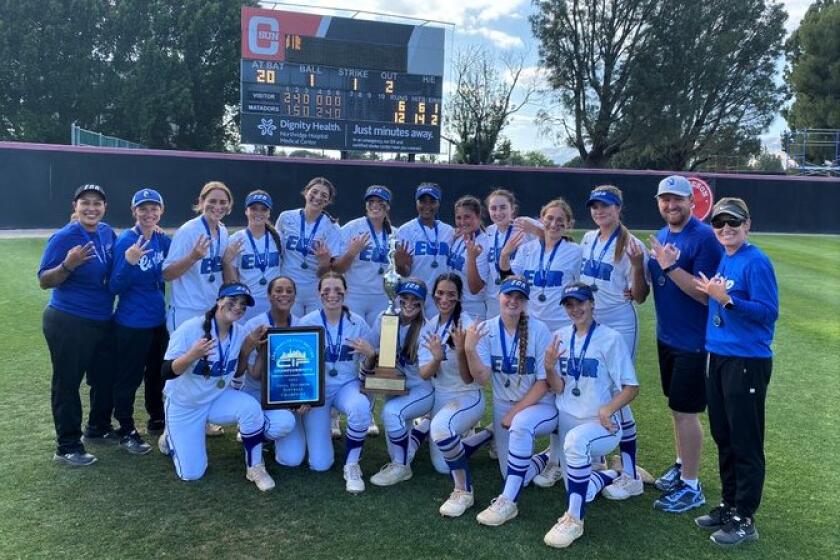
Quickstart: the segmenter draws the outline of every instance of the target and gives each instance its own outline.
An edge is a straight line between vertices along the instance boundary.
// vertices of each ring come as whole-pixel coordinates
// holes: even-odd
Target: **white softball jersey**
[[[352,262],[350,267],[345,274],[349,292],[355,296],[376,297],[385,297],[382,276],[388,265],[388,235],[384,230],[377,232],[370,221],[365,217],[352,220],[340,228],[340,248],[337,254],[341,255],[346,253],[354,237],[367,233],[370,237],[366,247]]]
[[[239,281],[248,286],[255,301],[255,305],[247,309],[243,322],[267,311],[269,307],[267,291],[268,283],[281,274],[282,262],[282,247],[278,247],[268,230],[260,237],[249,236],[247,228],[230,235],[230,244],[242,240],[242,248],[239,256],[234,263],[239,275]]]
[[[487,283],[490,282],[490,268],[488,262],[488,256],[491,246],[487,237],[482,231],[475,236],[475,243],[483,248],[476,260],[476,265],[480,277],[485,283],[485,287],[475,295],[471,292],[467,277],[467,263],[466,246],[462,237],[454,241],[447,262],[449,269],[460,277],[463,283],[462,306],[471,311],[484,303],[486,296]],[[434,284],[429,284],[428,287],[430,294]],[[481,320],[485,318],[480,315]]]
[[[598,409],[611,400],[616,392],[620,392],[623,386],[639,386],[631,355],[620,333],[605,325],[598,323],[584,355],[585,336],[575,336],[574,356],[571,349],[571,339],[574,326],[565,327],[555,333],[560,339],[565,352],[558,360],[557,370],[565,381],[564,392],[556,397],[556,404],[559,411],[581,420],[598,420]],[[569,373],[569,363],[570,359],[580,367],[572,367],[571,371],[580,371],[579,375],[574,376]],[[574,395],[575,386],[580,391],[579,397]]]
[[[175,378],[165,381],[164,393],[172,405],[187,408],[198,408],[208,405],[218,397],[229,384],[236,370],[241,347],[247,335],[247,331],[240,324],[233,324],[227,338],[222,342],[218,341],[214,322],[211,326],[210,336],[217,342],[207,359],[210,369],[205,371],[203,359],[191,362],[183,373]],[[177,328],[170,338],[164,359],[173,360],[183,355],[200,339],[204,337],[203,323],[205,317],[199,316],[186,321]],[[225,358],[222,364],[221,354]]]
[[[350,381],[357,380],[359,373],[359,360],[353,353],[353,348],[347,345],[347,340],[354,338],[365,338],[374,348],[376,344],[369,326],[362,316],[350,311],[349,317],[343,312],[338,323],[325,325],[321,311],[313,311],[300,319],[299,326],[317,326],[325,329],[325,367],[327,371],[326,382],[326,388],[340,386]],[[331,346],[335,353],[331,356]]]
[[[244,332],[248,335],[263,325],[273,327],[272,321],[268,312],[263,312],[247,321],[244,325]],[[244,382],[242,390],[260,400],[262,388],[261,381],[253,378],[245,372],[244,377]],[[248,366],[250,367],[255,364],[257,356],[257,351],[256,349],[248,355]],[[301,320],[297,317],[290,314],[290,325],[275,325],[278,326],[297,326]]]
[[[338,225],[332,222],[326,214],[322,214],[312,223],[304,221],[301,228],[301,218],[303,214],[303,209],[282,211],[276,222],[276,227],[285,245],[284,259],[282,272],[296,283],[298,299],[309,301],[317,301],[317,272],[318,262],[312,251],[315,241],[325,244],[333,258],[339,254],[340,244],[340,233]]]
[[[217,299],[218,289],[223,284],[222,269],[222,256],[229,243],[227,228],[220,223],[217,231],[217,235],[211,238],[210,248],[206,256],[192,265],[186,272],[171,282],[170,305],[177,309],[201,310],[202,313],[210,308]],[[168,255],[161,266],[164,270],[170,265],[188,255],[200,237],[209,235],[201,215],[184,223],[174,234]]]
[[[433,334],[440,336],[444,351],[444,359],[439,366],[437,373],[430,379],[435,390],[448,393],[460,393],[480,389],[480,385],[476,383],[465,384],[460,375],[457,356],[455,350],[448,345],[451,323],[448,327],[446,322],[441,323],[439,314],[426,322],[420,334],[420,347],[418,353],[418,360],[421,367],[433,361],[432,353],[422,344],[427,336]],[[475,322],[466,314],[462,312],[460,319],[462,328],[466,329]]]
[[[579,278],[581,259],[581,247],[576,243],[564,240],[550,250],[545,250],[542,240],[534,240],[519,247],[515,258],[511,263],[511,269],[515,274],[523,276],[532,285],[528,307],[529,313],[546,324],[551,331],[571,324],[571,320],[560,304],[562,293],[565,286]]]
[[[426,309],[430,310],[429,305],[433,305],[431,294],[434,282],[438,275],[449,271],[447,260],[451,250],[454,231],[451,226],[436,219],[436,229],[423,226],[417,217],[404,224],[398,229],[396,234],[399,241],[406,242],[412,255],[412,262],[411,275],[419,278],[425,282],[428,292]]]
[[[495,400],[514,402],[521,400],[535,382],[546,378],[544,363],[544,352],[551,340],[551,335],[547,325],[532,316],[528,316],[527,331],[526,366],[522,375],[518,374],[519,354],[519,341],[515,333],[508,333],[500,324],[500,317],[496,316],[483,322],[480,328],[482,332],[487,332],[480,340],[477,347],[477,352],[483,364],[492,370],[493,395]],[[548,392],[541,402],[552,402],[552,395]]]

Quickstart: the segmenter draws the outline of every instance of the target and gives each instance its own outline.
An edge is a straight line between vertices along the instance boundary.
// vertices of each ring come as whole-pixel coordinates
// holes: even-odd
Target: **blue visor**
[[[412,281],[403,281],[397,286],[397,295],[413,295],[421,300],[425,300],[427,295],[427,289],[424,283]]]
[[[220,287],[217,300],[226,297],[246,296],[247,304],[250,308],[256,304],[247,285],[240,283],[231,283],[227,284],[224,284]]]
[[[591,287],[587,286],[568,286],[563,291],[560,302],[561,304],[565,303],[567,299],[572,298],[581,301],[594,301],[594,293]]]
[[[422,183],[417,187],[415,195],[416,199],[420,199],[424,195],[428,195],[432,197],[437,200],[441,200],[441,190],[436,185],[429,183]]]
[[[603,190],[596,190],[591,192],[588,200],[585,206],[590,207],[595,202],[601,202],[607,205],[621,206],[621,201],[617,195],[611,192]]]
[[[514,292],[518,292],[524,295],[526,299],[529,299],[530,291],[530,285],[526,282],[517,278],[509,278],[504,280],[500,287],[500,293],[506,294]]]
[[[272,200],[269,195],[260,193],[248,195],[245,201],[245,206],[246,208],[254,204],[259,203],[264,205],[271,210],[272,206]]]
[[[149,202],[156,203],[163,206],[163,199],[160,193],[153,189],[144,188],[144,189],[139,190],[132,196],[131,207],[132,209],[144,203]]]
[[[378,185],[374,185],[367,188],[364,199],[366,201],[371,197],[378,197],[387,202],[391,202],[391,195],[390,191],[386,187]]]

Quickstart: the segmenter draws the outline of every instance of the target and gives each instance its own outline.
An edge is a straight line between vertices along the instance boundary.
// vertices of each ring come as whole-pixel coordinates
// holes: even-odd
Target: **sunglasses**
[[[711,222],[711,224],[714,229],[721,229],[727,225],[733,228],[737,228],[741,226],[744,222],[744,220],[736,217],[728,216],[720,216],[715,218]]]

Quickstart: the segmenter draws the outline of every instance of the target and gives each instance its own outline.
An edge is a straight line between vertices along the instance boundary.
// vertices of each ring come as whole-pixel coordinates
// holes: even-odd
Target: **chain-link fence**
[[[84,129],[78,126],[75,123],[71,125],[71,145],[90,146],[109,147],[135,149],[144,148],[145,146],[119,138]]]

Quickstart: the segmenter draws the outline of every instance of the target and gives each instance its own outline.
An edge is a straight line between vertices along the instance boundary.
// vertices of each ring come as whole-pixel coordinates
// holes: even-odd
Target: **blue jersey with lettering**
[[[728,310],[715,300],[710,297],[706,333],[706,350],[720,355],[753,358],[770,358],[773,354],[771,347],[774,335],[775,323],[779,314],[779,294],[773,265],[765,254],[753,245],[746,243],[733,255],[724,255],[717,269],[717,274],[724,278],[728,295],[732,298],[734,307]]]
[[[98,223],[96,232],[87,232],[78,221],[73,221],[54,233],[47,242],[38,271],[38,278],[45,271],[55,268],[63,262],[69,250],[76,246],[84,246],[90,241],[94,242],[96,255],[78,267],[59,285],[52,290],[49,306],[72,315],[94,320],[109,320],[112,316],[114,298],[108,287],[108,281],[113,262],[113,247],[116,240],[115,234],[110,226],[102,222]]]
[[[200,260],[196,262],[183,274],[171,282],[170,303],[174,308],[206,311],[216,302],[219,288],[223,282],[222,271],[222,257],[228,245],[228,233],[225,225],[218,223],[218,236],[213,235],[208,253]],[[171,243],[169,253],[163,264],[164,270],[173,263],[190,254],[198,239],[207,235],[201,215],[184,223],[175,233]]]
[[[114,316],[115,322],[126,327],[142,329],[156,327],[165,324],[165,308],[164,295],[165,285],[162,275],[162,265],[169,251],[171,240],[164,232],[153,232],[145,249],[150,252],[142,257],[136,265],[129,264],[125,258],[125,251],[136,243],[141,235],[135,227],[124,231],[117,240],[114,250],[114,263],[110,281],[110,290],[119,297]]]
[[[705,348],[705,329],[707,314],[707,307],[682,291],[662,270],[655,258],[649,258],[648,267],[654,296],[657,322],[657,338],[666,345],[680,350],[694,352],[703,352]],[[674,233],[667,226],[658,231],[656,237],[661,244],[674,244],[679,251],[677,266],[693,276],[698,276],[702,271],[708,278],[715,273],[722,254],[722,249],[715,237],[712,228],[692,216],[680,232]]]

